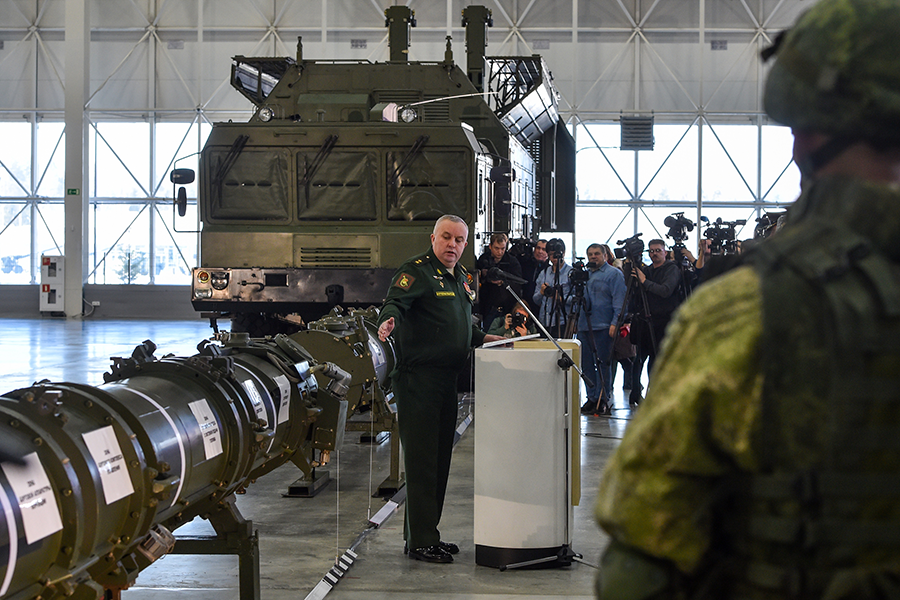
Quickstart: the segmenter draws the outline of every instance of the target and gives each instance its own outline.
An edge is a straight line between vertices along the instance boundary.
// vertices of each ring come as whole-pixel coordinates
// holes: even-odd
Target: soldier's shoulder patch
[[[469,287],[468,282],[463,282],[463,286],[469,299],[474,302],[475,296],[475,292]]]
[[[474,276],[471,274],[473,273],[465,272],[465,275],[467,283],[472,284],[474,283]]]
[[[393,285],[404,290],[408,290],[412,285],[416,278],[406,273],[401,273]]]

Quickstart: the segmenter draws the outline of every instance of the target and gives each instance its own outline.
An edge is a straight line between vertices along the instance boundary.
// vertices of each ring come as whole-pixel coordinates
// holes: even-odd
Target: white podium
[[[475,442],[474,537],[477,564],[500,568],[523,566],[517,563],[533,562],[541,566],[563,566],[572,562],[573,505],[578,505],[580,490],[579,375],[573,368],[562,370],[558,365],[561,352],[549,341],[530,340],[515,343],[513,348],[495,347],[475,350]],[[576,340],[559,340],[560,345],[580,367],[580,343]]]

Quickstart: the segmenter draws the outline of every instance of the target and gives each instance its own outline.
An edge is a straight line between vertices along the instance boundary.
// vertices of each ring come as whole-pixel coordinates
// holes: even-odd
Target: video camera
[[[669,228],[666,237],[673,239],[676,244],[682,243],[687,237],[687,233],[692,231],[694,227],[694,223],[689,219],[683,216],[684,212],[678,212],[665,218],[664,225]]]
[[[706,228],[703,236],[710,240],[710,253],[714,255],[730,255],[737,254],[737,245],[735,241],[736,233],[736,226],[746,224],[746,220],[739,220],[728,222],[718,218],[713,222],[709,222],[709,218],[704,217],[700,219],[706,223]]]
[[[640,263],[644,248],[644,242],[639,239],[642,233],[638,233],[633,236],[616,242],[620,247],[614,249],[614,253],[617,258],[629,260],[634,263]]]
[[[583,261],[584,260],[577,260],[572,266],[572,268],[569,272],[568,277],[572,286],[579,286],[583,287],[590,277],[590,272]]]
[[[787,214],[785,210],[780,212],[766,212],[763,216],[756,219],[757,223],[754,230],[754,239],[763,239],[771,235],[776,230],[779,218],[780,218]]]
[[[532,255],[537,244],[537,242],[526,238],[517,238],[508,240],[510,245],[507,253],[512,256],[518,258],[526,256],[532,256]]]
[[[553,238],[546,242],[546,250],[549,258],[563,259],[565,252],[565,244],[561,238]]]

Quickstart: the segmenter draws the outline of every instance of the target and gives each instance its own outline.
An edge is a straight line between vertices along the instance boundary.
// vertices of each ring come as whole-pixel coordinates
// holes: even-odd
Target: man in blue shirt
[[[579,315],[577,336],[582,345],[582,370],[595,384],[587,387],[587,400],[582,407],[582,413],[609,414],[611,409],[610,356],[616,324],[625,299],[626,289],[623,273],[608,263],[606,253],[600,244],[591,244],[587,249],[588,267],[591,273],[585,285],[585,298],[584,311]]]

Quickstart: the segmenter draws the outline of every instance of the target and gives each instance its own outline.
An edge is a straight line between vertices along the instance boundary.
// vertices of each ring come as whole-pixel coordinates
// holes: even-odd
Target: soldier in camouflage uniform
[[[405,262],[396,272],[379,317],[378,335],[382,341],[396,329],[398,356],[395,370],[391,375],[398,411],[399,434],[404,450],[407,496],[404,537],[409,558],[436,563],[449,563],[459,550],[457,544],[441,541],[438,529],[448,480],[457,412],[456,380],[472,345],[504,339],[499,336],[486,334],[473,325],[471,313],[475,294],[470,286],[472,281],[465,268],[457,263],[467,243],[468,229],[464,220],[447,214],[436,221],[430,250]]]
[[[802,192],[780,234],[757,245],[740,267],[702,286],[680,310],[667,336],[647,399],[603,474],[595,515],[612,540],[604,555],[596,589],[602,599],[690,598],[733,599],[813,598],[826,600],[900,598],[900,0],[820,0],[767,52],[775,57],[763,100],[770,117],[793,128],[795,159],[802,173]]]

